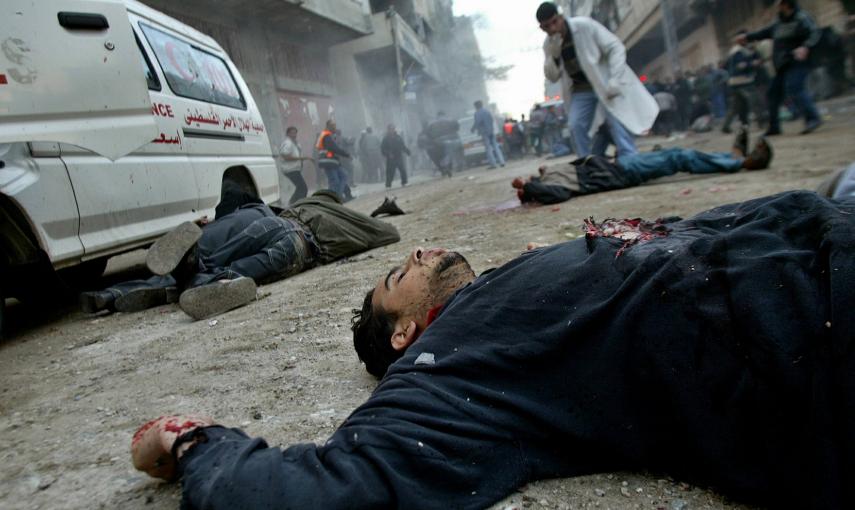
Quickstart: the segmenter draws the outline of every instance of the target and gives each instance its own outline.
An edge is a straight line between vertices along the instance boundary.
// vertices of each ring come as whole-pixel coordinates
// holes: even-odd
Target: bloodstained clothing
[[[806,192],[793,192],[713,209],[688,220],[668,224],[668,234],[637,243],[615,258],[624,241],[607,236],[594,236],[526,253],[456,292],[427,330],[388,371],[369,400],[355,411],[323,445],[303,444],[280,450],[235,430],[216,427],[201,430],[207,441],[192,447],[180,462],[186,508],[484,508],[533,480],[619,470],[649,470],[715,488],[730,496],[763,505],[802,508],[842,508],[851,498],[849,487],[855,476],[855,359],[852,348],[855,317],[855,200],[831,201]]]

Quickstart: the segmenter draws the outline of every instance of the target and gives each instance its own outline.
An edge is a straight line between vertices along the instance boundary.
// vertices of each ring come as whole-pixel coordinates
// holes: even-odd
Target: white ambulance
[[[278,199],[278,178],[264,122],[245,82],[222,48],[210,37],[134,0],[1,0],[0,5],[0,294],[27,298],[47,270],[67,268],[90,277],[101,274],[110,256],[149,245],[154,239],[184,221],[213,215],[224,181],[233,180],[268,203]]]

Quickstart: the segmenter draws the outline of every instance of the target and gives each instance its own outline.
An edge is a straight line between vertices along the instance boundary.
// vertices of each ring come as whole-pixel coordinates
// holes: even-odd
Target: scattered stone
[[[685,500],[679,499],[677,499],[672,501],[670,506],[670,510],[687,510],[689,505],[688,504]]]
[[[263,417],[261,412],[256,410],[256,411],[253,412],[252,417],[255,420],[261,420],[262,418]]]
[[[213,327],[217,325],[218,324],[218,320],[214,319],[209,321],[208,324],[209,327]]]
[[[604,497],[606,493],[605,492],[604,490],[597,488],[595,488],[594,491],[595,495],[599,497]]]
[[[51,477],[46,477],[40,481],[37,487],[37,490],[41,491],[45,490],[55,483],[56,479],[55,479]]]
[[[631,493],[627,487],[621,487],[620,489],[620,493],[624,496],[628,498],[632,497],[631,496]]]

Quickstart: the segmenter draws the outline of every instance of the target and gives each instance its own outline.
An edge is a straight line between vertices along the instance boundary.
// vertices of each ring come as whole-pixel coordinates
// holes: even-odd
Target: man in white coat
[[[564,17],[553,2],[544,2],[539,7],[536,14],[541,29],[548,35],[544,43],[545,62],[544,71],[546,78],[553,82],[562,81],[564,98],[570,100],[569,125],[575,152],[580,158],[591,154],[591,141],[590,132],[597,108],[604,108],[603,113],[620,156],[637,153],[633,137],[648,131],[652,126],[659,112],[656,102],[626,63],[626,51],[621,41],[601,24],[588,17]]]

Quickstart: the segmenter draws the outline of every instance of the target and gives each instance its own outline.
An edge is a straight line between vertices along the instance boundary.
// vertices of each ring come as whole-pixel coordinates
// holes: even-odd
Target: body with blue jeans
[[[501,149],[496,139],[495,133],[494,120],[490,112],[483,108],[483,103],[479,100],[474,103],[476,111],[474,117],[474,122],[471,131],[476,132],[481,136],[485,147],[489,168],[495,168],[497,164],[500,166],[505,166],[505,160]]]
[[[247,277],[259,284],[285,279],[319,265],[375,247],[395,242],[399,239],[396,227],[346,208],[329,191],[321,191],[309,198],[301,200],[278,215],[260,200],[237,189],[227,189],[214,221],[205,225],[194,246],[170,274],[152,276],[148,279],[123,282],[101,291],[84,293],[81,300],[85,311],[91,313],[106,309],[122,311],[136,311],[153,306],[177,301],[180,292],[218,282]],[[133,308],[123,308],[123,300],[134,293],[151,297],[133,300]]]
[[[752,153],[745,157],[747,136],[741,132],[731,153],[706,153],[692,149],[674,148],[651,152],[620,155],[613,161],[600,156],[591,156],[550,168],[542,167],[539,175],[526,181],[515,179],[511,185],[517,189],[520,201],[547,204],[561,203],[576,196],[636,186],[650,180],[683,172],[695,174],[734,173],[742,169],[759,170],[767,168],[772,158],[772,151],[766,140],[762,139]]]
[[[806,89],[805,82],[811,70],[809,59],[811,53],[820,40],[821,33],[812,18],[800,8],[796,0],[778,0],[778,20],[764,29],[744,35],[737,36],[737,42],[743,44],[749,41],[756,41],[773,38],[773,61],[776,71],[776,75],[770,84],[768,92],[769,124],[767,135],[780,134],[779,109],[785,98],[789,97],[793,100],[799,112],[803,114],[805,119],[805,127],[802,133],[807,134],[819,127],[822,122],[814,103]]]

